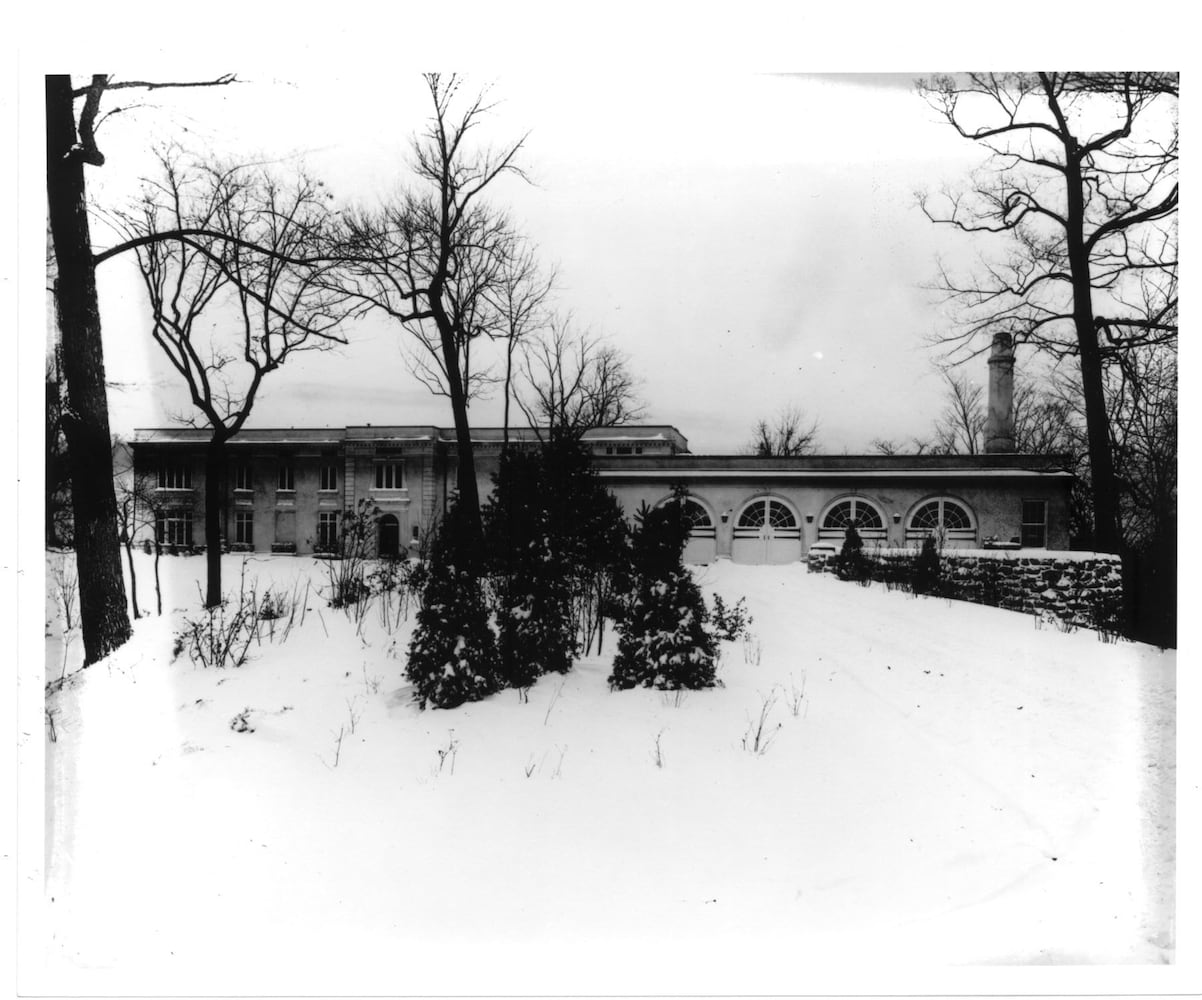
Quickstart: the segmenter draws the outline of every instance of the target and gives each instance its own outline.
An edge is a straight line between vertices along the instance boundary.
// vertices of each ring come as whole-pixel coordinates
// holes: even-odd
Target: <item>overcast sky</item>
[[[915,73],[788,75],[690,67],[661,72],[614,63],[604,73],[591,63],[466,75],[467,88],[488,86],[497,104],[484,137],[502,142],[530,133],[521,160],[533,183],[505,177],[489,192],[538,246],[542,261],[559,271],[555,305],[626,353],[641,384],[648,420],[676,425],[695,452],[726,453],[744,451],[756,421],[796,405],[819,422],[822,450],[865,452],[877,436],[903,441],[928,432],[942,404],[928,337],[948,328],[949,317],[923,285],[933,277],[938,254],[971,254],[973,245],[931,225],[917,208],[916,191],[964,180],[984,151],[954,135],[914,91]],[[88,174],[97,205],[120,205],[134,194],[151,142],[171,140],[237,157],[301,157],[343,203],[370,203],[409,183],[408,141],[429,115],[429,97],[419,72],[343,57],[327,72],[256,72],[254,65],[236,67],[243,82],[231,88],[155,92],[152,105],[108,118],[97,137],[109,161]],[[266,380],[249,427],[451,422],[449,403],[432,395],[409,373],[402,347],[406,334],[382,319],[368,318],[347,329],[351,344],[338,353],[297,357]],[[109,380],[122,386],[110,396],[114,432],[164,425],[189,408],[177,376],[166,369],[148,333],[146,300],[128,263],[113,261],[101,267],[100,292]],[[470,411],[476,425],[499,424],[500,400],[479,400]],[[982,358],[966,370],[984,382]],[[96,226],[98,246],[110,238]]]

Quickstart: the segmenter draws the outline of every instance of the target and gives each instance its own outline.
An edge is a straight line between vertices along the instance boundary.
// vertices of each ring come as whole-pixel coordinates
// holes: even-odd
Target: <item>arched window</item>
[[[945,497],[936,497],[921,502],[912,512],[907,522],[906,537],[908,541],[919,541],[930,534],[941,541],[975,542],[975,525],[969,509],[960,501]]]
[[[690,523],[690,537],[697,538],[715,538],[715,525],[712,517],[704,505],[692,497],[683,498],[684,517]],[[659,508],[673,501],[671,496],[657,504]]]
[[[750,537],[755,536],[766,530],[778,537],[799,537],[799,528],[797,518],[793,512],[785,503],[770,497],[755,499],[743,509],[736,523],[735,537]]]
[[[884,517],[879,509],[871,502],[861,496],[845,497],[831,505],[823,516],[819,530],[819,538],[829,540],[842,540],[846,535],[847,529],[854,524],[861,538],[883,540],[886,534]]]

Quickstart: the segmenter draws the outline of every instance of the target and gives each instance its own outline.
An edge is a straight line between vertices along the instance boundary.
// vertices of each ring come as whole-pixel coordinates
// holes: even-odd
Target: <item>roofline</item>
[[[740,469],[682,468],[660,469],[635,468],[623,469],[599,469],[598,474],[601,478],[614,479],[628,478],[666,480],[686,478],[701,479],[742,479],[750,476],[759,479],[824,479],[857,477],[873,479],[891,478],[898,479],[931,478],[1055,478],[1072,479],[1072,473],[1062,470],[950,467],[938,469],[884,469],[860,468],[796,469],[770,469],[746,467]]]

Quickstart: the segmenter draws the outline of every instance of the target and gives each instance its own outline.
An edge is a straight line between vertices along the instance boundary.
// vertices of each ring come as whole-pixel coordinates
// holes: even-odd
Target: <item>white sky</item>
[[[1091,56],[1077,62],[1152,65],[1181,68],[1178,54],[1134,52],[1102,23],[1126,6],[1096,4],[1092,40],[1073,13],[1016,1],[1012,13],[1038,9],[1046,32],[1013,42],[959,4],[867,5],[848,15],[792,4],[749,4],[733,17],[728,6],[615,3],[598,9],[461,3],[453,33],[435,11],[361,3],[283,23],[269,11],[219,0],[205,20],[153,8],[155,19],[77,20],[70,38],[27,48],[20,70],[35,123],[41,72],[96,63],[92,31],[130,35],[100,62],[150,79],[196,79],[234,68],[244,83],[226,89],[155,92],[152,106],[109,118],[98,136],[109,163],[88,175],[97,203],[119,206],[134,193],[151,142],[173,138],[240,157],[300,155],[342,200],[369,202],[405,183],[407,142],[429,113],[420,71],[430,65],[467,67],[469,85],[490,85],[499,102],[489,134],[500,142],[530,133],[523,161],[535,184],[507,177],[493,192],[559,271],[556,305],[629,354],[652,420],[678,426],[697,453],[741,451],[756,420],[795,405],[819,420],[823,450],[865,452],[876,436],[901,440],[927,433],[942,404],[926,337],[948,327],[948,317],[922,285],[934,275],[936,255],[974,253],[973,242],[932,226],[919,211],[914,192],[964,178],[983,152],[940,124],[910,84],[919,74],[971,65],[1007,69],[1019,62],[1062,62],[1067,31]],[[448,402],[432,395],[407,371],[399,331],[374,318],[350,328],[351,346],[336,355],[297,357],[266,381],[250,426],[340,426],[349,423],[451,423]],[[188,405],[147,334],[145,298],[127,262],[102,265],[100,287],[109,379],[128,388],[110,394],[114,432],[165,423]],[[499,401],[474,403],[475,424],[499,423]],[[797,69],[826,71],[822,76],[771,75]],[[978,360],[968,374],[983,381],[986,366]],[[196,51],[218,57],[198,66]]]
[[[824,449],[864,451],[875,436],[902,438],[927,431],[940,405],[925,338],[945,322],[936,300],[919,286],[933,275],[936,250],[945,239],[918,211],[915,189],[962,176],[982,154],[938,124],[905,75],[792,77],[745,72],[692,70],[663,75],[506,73],[468,76],[468,86],[489,85],[499,104],[488,125],[497,142],[531,133],[522,160],[534,183],[506,177],[492,192],[560,273],[555,304],[629,354],[652,420],[676,425],[697,452],[734,452],[745,447],[755,421],[795,404],[819,420]],[[98,134],[109,164],[90,173],[93,195],[100,204],[119,204],[129,197],[147,161],[147,135],[244,157],[299,155],[341,200],[369,203],[408,182],[407,140],[428,115],[428,96],[418,72],[402,74],[365,70],[263,77],[250,70],[237,88],[156,94],[156,106],[111,117]],[[350,327],[351,345],[336,355],[297,357],[266,381],[251,426],[451,422],[448,402],[432,395],[409,374],[400,346],[406,335],[381,317]],[[111,395],[113,431],[166,423],[187,405],[148,334],[144,296],[129,265],[114,261],[101,266],[101,304],[110,380],[131,387]],[[499,402],[473,404],[475,423],[499,423]]]

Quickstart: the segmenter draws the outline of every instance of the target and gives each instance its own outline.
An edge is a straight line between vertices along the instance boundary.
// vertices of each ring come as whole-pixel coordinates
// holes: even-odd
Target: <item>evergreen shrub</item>
[[[670,690],[707,688],[716,685],[716,640],[707,627],[708,613],[700,591],[681,559],[690,529],[683,505],[684,490],[677,488],[674,501],[653,509],[644,504],[637,515],[631,555],[634,589],[625,617],[619,625],[620,638],[609,684],[612,689],[627,689],[639,686]]]
[[[408,655],[405,675],[414,687],[414,697],[421,707],[450,708],[481,699],[497,691],[500,685],[500,659],[475,559],[464,540],[467,535],[461,524],[463,516],[455,505],[441,523],[433,544]]]

